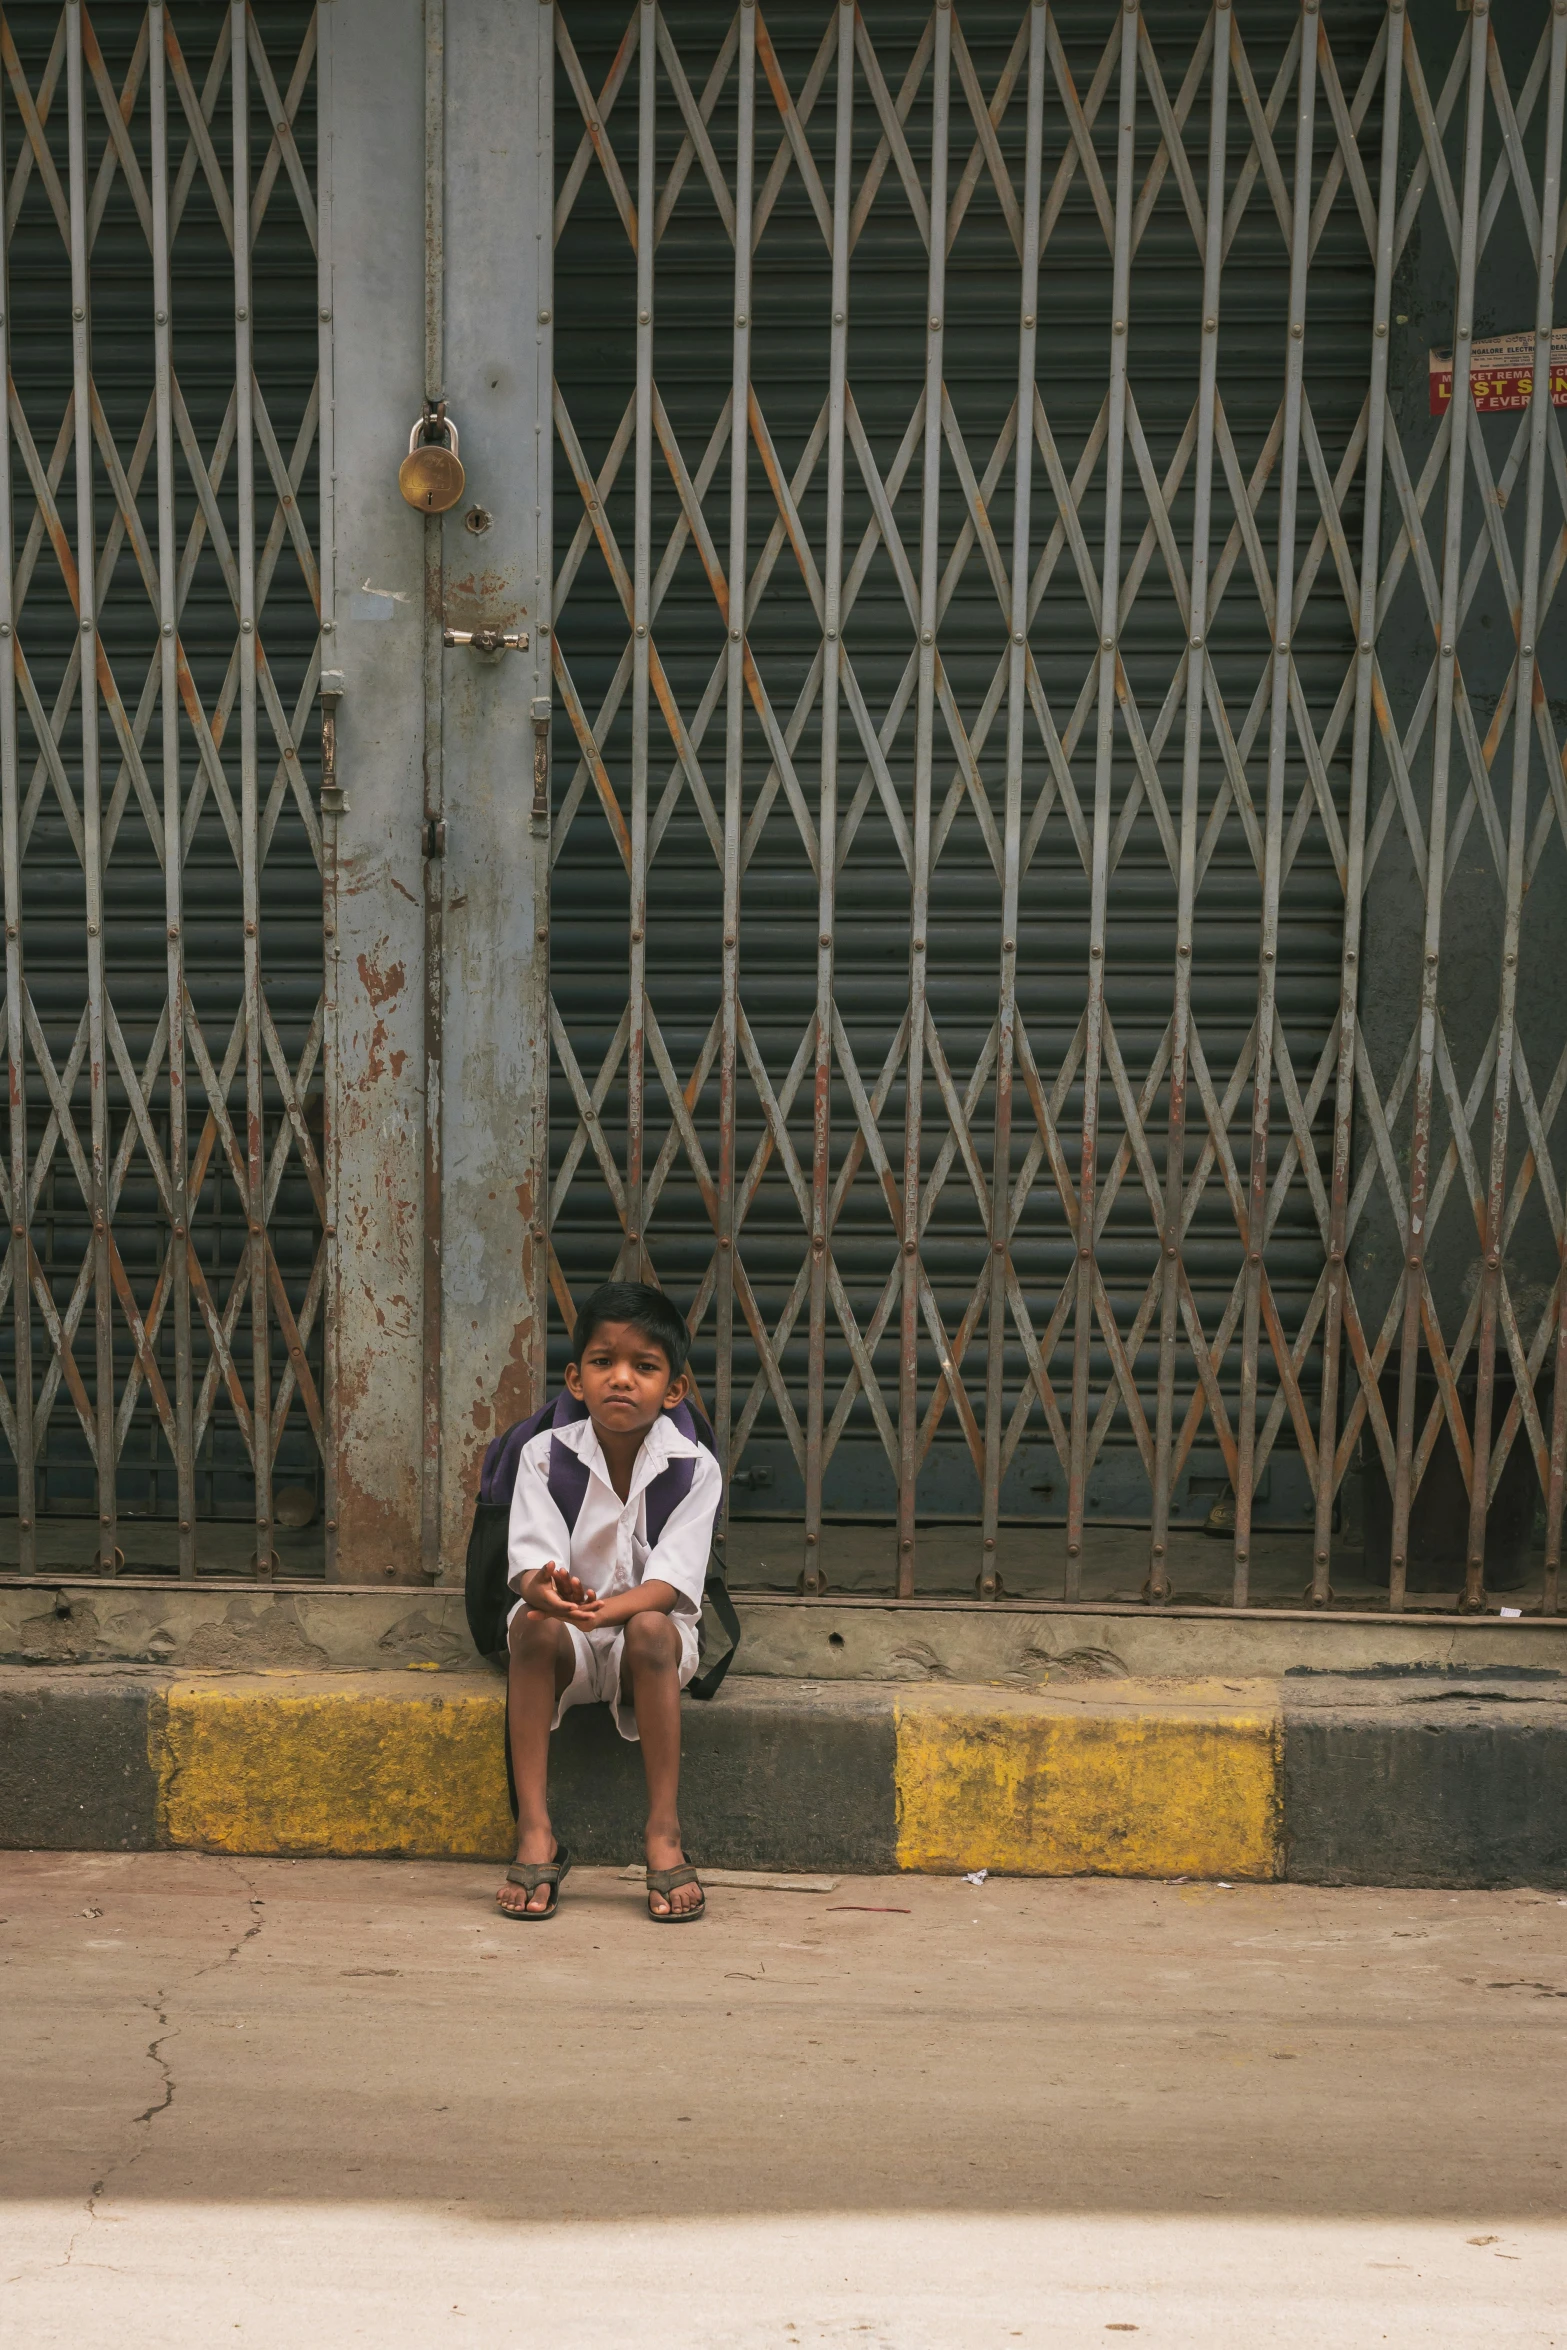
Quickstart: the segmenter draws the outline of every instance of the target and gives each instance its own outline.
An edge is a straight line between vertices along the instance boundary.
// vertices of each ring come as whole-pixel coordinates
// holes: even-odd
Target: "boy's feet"
[[[680,1867],[686,1859],[680,1832],[657,1833],[650,1826],[645,1839],[646,1860],[649,1868],[662,1870]],[[699,1884],[689,1883],[675,1888],[669,1896],[650,1889],[648,1896],[650,1910],[657,1916],[679,1914],[702,1906],[703,1894]]]
[[[520,1915],[526,1912],[542,1913],[548,1909],[555,1889],[546,1884],[536,1887],[531,1896],[522,1888],[507,1882],[499,1888],[497,1896],[499,1907],[510,1914]],[[557,1857],[559,1847],[552,1830],[520,1831],[516,1861],[518,1865],[549,1863]]]

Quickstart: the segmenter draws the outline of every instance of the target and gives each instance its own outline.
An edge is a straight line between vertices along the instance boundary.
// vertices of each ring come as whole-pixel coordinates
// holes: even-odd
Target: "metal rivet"
[[[538,320],[540,324],[550,323],[552,314],[548,308],[542,308],[538,313]]]
[[[1375,334],[1379,337],[1385,337],[1388,331],[1387,323],[1384,321],[1377,321],[1375,328]]]
[[[1300,339],[1303,335],[1303,323],[1296,322],[1291,324],[1290,331],[1291,337],[1295,339]]]
[[[1191,649],[1198,650],[1202,648],[1203,638],[1199,635],[1193,635],[1190,640]]]
[[[74,321],[82,321],[85,316],[84,308],[79,307],[73,307],[72,315]]]
[[[1111,636],[1106,636],[1101,639],[1101,647],[1102,651],[1109,652],[1114,649],[1114,640]]]
[[[1126,329],[1124,320],[1117,319],[1113,323],[1113,333],[1119,335],[1124,334]]]
[[[235,312],[237,321],[244,322],[248,320],[249,315],[248,308],[240,307]]]
[[[638,324],[645,326],[650,324],[650,312],[643,310],[638,312]]]
[[[635,632],[638,638],[645,638],[647,632],[646,623],[637,623]]]
[[[741,639],[742,631],[738,628],[731,628],[731,640],[738,643]]]
[[[735,322],[737,329],[742,329],[747,327],[749,322],[747,314],[743,313],[737,314]]]
[[[162,634],[166,637],[172,637],[174,633],[174,628],[173,623],[165,621],[162,627]]]
[[[921,631],[921,642],[929,646],[933,641],[933,633],[929,629]]]
[[[1013,632],[1013,642],[1018,645],[1022,645],[1024,641],[1024,631],[1018,630]]]
[[[1204,319],[1203,326],[1203,331],[1209,333],[1215,332],[1217,327],[1217,317],[1209,316]]]
[[[932,332],[940,331],[942,322],[939,316],[931,318],[930,324]]]
[[[250,633],[253,628],[253,622],[249,619],[242,619],[240,624],[242,633]]]

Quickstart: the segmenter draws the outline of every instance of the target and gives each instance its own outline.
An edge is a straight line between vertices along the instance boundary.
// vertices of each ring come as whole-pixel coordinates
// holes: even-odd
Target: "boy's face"
[[[595,1330],[579,1362],[567,1365],[565,1382],[573,1396],[586,1403],[594,1424],[606,1433],[622,1436],[643,1435],[662,1411],[681,1402],[689,1384],[684,1372],[673,1378],[663,1348],[627,1323],[606,1321]]]

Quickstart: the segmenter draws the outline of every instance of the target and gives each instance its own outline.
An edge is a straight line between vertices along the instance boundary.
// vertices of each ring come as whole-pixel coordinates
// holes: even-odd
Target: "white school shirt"
[[[508,1581],[517,1592],[525,1576],[552,1562],[568,1569],[602,1598],[637,1587],[647,1578],[668,1582],[678,1594],[674,1614],[699,1618],[723,1479],[714,1455],[682,1434],[668,1414],[661,1414],[647,1433],[634,1464],[628,1496],[623,1503],[615,1488],[590,1418],[536,1432],[523,1449],[514,1486],[509,1524]],[[671,1512],[656,1547],[647,1542],[645,1495],[648,1484],[673,1460],[693,1457],[696,1465],[690,1491]],[[574,1528],[569,1531],[548,1487],[550,1446],[557,1440],[576,1452],[588,1472],[587,1488]]]

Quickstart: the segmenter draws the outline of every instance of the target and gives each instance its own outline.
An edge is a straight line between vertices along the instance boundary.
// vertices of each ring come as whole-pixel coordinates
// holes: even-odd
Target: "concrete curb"
[[[683,1808],[693,1851],[713,1866],[1205,1878],[1426,1885],[1567,1884],[1567,1827],[1558,1797],[1567,1756],[1567,1694],[1555,1678],[1455,1682],[1387,1675],[1290,1682],[1082,1682],[1043,1690],[731,1681],[714,1704],[686,1708]],[[244,1854],[501,1859],[511,1850],[502,1743],[503,1687],[494,1674],[186,1674],[79,1668],[0,1669],[0,1845],[13,1848],[188,1849]],[[639,1759],[598,1708],[568,1716],[552,1751],[552,1804],[573,1851],[586,1862],[622,1862],[639,1850],[642,1813]]]

